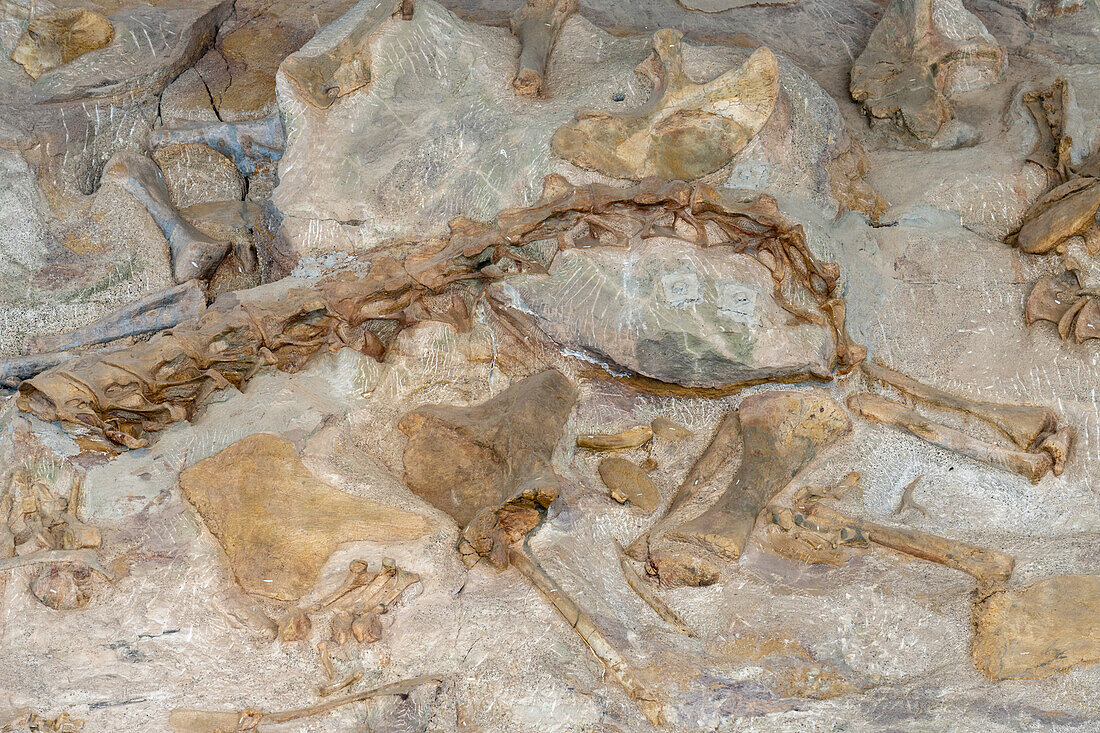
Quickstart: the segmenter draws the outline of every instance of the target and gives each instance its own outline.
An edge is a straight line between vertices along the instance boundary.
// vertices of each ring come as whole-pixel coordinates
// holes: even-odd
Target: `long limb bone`
[[[512,15],[511,28],[521,43],[518,72],[512,82],[517,93],[529,98],[545,97],[544,79],[551,52],[564,23],[577,10],[577,0],[528,0]]]
[[[1049,452],[1031,453],[1010,449],[984,442],[952,428],[933,422],[904,405],[872,394],[861,393],[852,395],[848,399],[848,407],[864,417],[874,421],[904,429],[932,443],[999,468],[1015,472],[1026,477],[1033,482],[1037,482],[1052,469],[1054,462]]]
[[[79,550],[44,550],[14,557],[0,559],[0,573],[12,569],[39,564],[68,564],[84,566],[100,574],[109,581],[114,581],[115,577],[109,570],[102,565],[98,553],[90,549]]]
[[[630,588],[644,601],[664,620],[677,632],[692,637],[698,636],[693,629],[684,622],[676,612],[654,593],[647,583],[634,569],[625,555],[620,554],[620,565],[625,579]]]

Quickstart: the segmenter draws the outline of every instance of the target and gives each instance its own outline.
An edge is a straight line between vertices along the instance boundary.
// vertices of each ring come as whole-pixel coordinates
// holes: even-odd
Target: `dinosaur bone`
[[[1054,462],[1050,453],[1044,451],[1032,453],[1002,447],[979,440],[955,429],[931,421],[905,405],[869,393],[858,393],[850,396],[847,401],[848,407],[867,419],[904,429],[932,443],[995,467],[1017,473],[1036,483],[1053,468]]]
[[[10,55],[11,60],[21,65],[32,78],[37,79],[44,73],[70,61],[84,53],[108,46],[114,36],[114,28],[109,20],[98,13],[84,9],[71,9],[32,18]]]
[[[653,55],[637,67],[635,72],[653,82],[653,94],[644,106],[627,112],[583,111],[556,131],[551,143],[556,154],[584,168],[598,171],[613,178],[640,179],[651,176],[690,181],[713,172],[730,162],[760,131],[774,109],[779,90],[779,73],[775,55],[765,47],[758,48],[742,65],[709,82],[697,85],[684,72],[680,31],[665,29],[657,31],[652,39]]]
[[[212,274],[230,248],[230,244],[207,237],[183,217],[171,202],[162,174],[153,161],[145,156],[129,151],[123,151],[113,156],[104,173],[104,177],[115,181],[144,207],[168,240],[174,277],[178,283],[194,279],[206,279]]]
[[[716,503],[699,516],[667,531],[668,538],[694,543],[731,560],[739,559],[759,515],[776,494],[823,451],[851,429],[851,423],[840,406],[821,390],[763,392],[745,398],[738,410],[744,449],[741,463],[729,486]]]
[[[628,586],[677,632],[692,637],[698,636],[685,621],[659,597],[655,593],[648,583],[633,568],[620,547],[620,566]]]
[[[533,98],[546,97],[544,81],[546,70],[553,47],[564,23],[577,10],[577,0],[528,0],[525,4],[516,10],[511,19],[511,32],[519,39],[521,46],[518,71],[512,83],[516,92],[522,96]]]
[[[628,502],[647,513],[653,511],[660,501],[660,493],[643,468],[631,461],[615,456],[603,458],[598,467],[598,471],[604,483],[610,491],[610,497],[621,504]]]
[[[154,131],[149,138],[150,153],[170,145],[191,144],[203,144],[217,151],[232,160],[243,176],[250,177],[262,172],[273,172],[285,149],[285,133],[281,118],[277,113],[264,118],[234,122],[197,122]]]
[[[654,434],[652,428],[648,426],[636,426],[614,434],[581,434],[577,436],[576,445],[582,448],[601,451],[629,449],[639,447],[650,441]]]
[[[342,37],[331,49],[315,56],[309,56],[309,44],[301,50],[286,57],[278,70],[296,86],[306,100],[316,107],[323,109],[330,107],[336,100],[368,84],[371,80],[370,59],[372,41],[390,19],[397,15],[404,18],[408,11],[406,4],[400,0],[367,0],[356,5],[328,28],[337,28]],[[349,23],[351,28],[344,30]]]

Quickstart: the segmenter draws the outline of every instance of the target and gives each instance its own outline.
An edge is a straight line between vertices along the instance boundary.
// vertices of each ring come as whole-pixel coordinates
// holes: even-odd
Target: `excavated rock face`
[[[1005,64],[1005,53],[978,18],[964,8],[960,0],[893,0],[872,33],[867,45],[852,67],[850,89],[853,99],[862,103],[865,112],[873,120],[888,120],[913,141],[929,145],[953,115],[947,99],[958,93],[980,88],[997,81]]]

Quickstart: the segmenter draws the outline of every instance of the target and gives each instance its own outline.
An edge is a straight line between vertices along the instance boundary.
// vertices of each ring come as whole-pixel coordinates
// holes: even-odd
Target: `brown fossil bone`
[[[692,437],[693,433],[690,430],[663,416],[658,416],[651,421],[650,427],[654,435],[660,439],[672,441],[679,441]]]
[[[595,170],[614,178],[641,179],[650,176],[690,181],[718,170],[725,165],[757,135],[772,113],[779,93],[779,74],[776,58],[768,48],[760,47],[740,66],[707,83],[694,83],[684,71],[681,47],[682,33],[664,28],[653,35],[653,55],[637,67],[635,72],[653,82],[652,96],[644,106],[627,112],[584,111],[557,130],[552,140],[553,152],[583,168]]]
[[[195,279],[206,279],[212,274],[230,248],[230,243],[215,240],[205,235],[183,217],[171,202],[162,174],[153,161],[144,155],[125,150],[113,156],[104,172],[105,179],[114,180],[144,207],[168,240],[174,277],[180,283]]]
[[[997,80],[1006,60],[1005,51],[989,33],[979,19],[964,8],[960,0],[893,0],[872,32],[864,50],[853,64],[850,76],[850,93],[872,120],[888,120],[919,142],[930,142],[953,116],[948,99],[955,91],[985,86]]]
[[[511,16],[511,31],[519,39],[521,46],[518,71],[512,83],[518,95],[532,98],[546,97],[545,74],[551,53],[564,23],[577,10],[577,0],[528,0]]]
[[[631,461],[617,457],[606,457],[599,463],[598,470],[601,478],[610,491],[610,496],[619,503],[629,502],[646,513],[651,512],[656,508],[660,500],[659,491],[643,469]]]
[[[498,527],[512,543],[529,533],[541,520],[540,513],[558,496],[559,481],[549,461],[579,392],[561,372],[552,369],[516,382],[486,402],[470,407],[435,405],[422,407],[405,414],[397,426],[410,437],[404,453],[405,482],[413,492],[450,516],[465,530],[464,544],[472,545],[477,553],[463,552],[464,560],[488,554],[493,538],[485,533]]]
[[[1009,237],[1009,242],[1027,254],[1047,254],[1070,237],[1081,235],[1089,228],[1096,225],[1095,219],[1100,207],[1100,179],[1089,177],[1074,177],[1053,189],[1038,200],[1025,215],[1024,222],[1016,234]]]
[[[732,560],[739,558],[762,510],[798,473],[832,444],[851,429],[851,423],[841,407],[822,390],[764,392],[745,398],[738,410],[743,446],[742,461],[729,486],[716,503],[699,516],[667,531],[671,539],[693,543]]]
[[[972,616],[975,632],[972,650],[973,661],[978,670],[993,680],[1042,678],[1063,672],[1077,665],[1100,663],[1100,576],[1071,575],[1046,578],[1024,588],[993,593],[974,603]]]
[[[27,74],[37,80],[41,74],[70,61],[84,53],[108,46],[114,36],[114,28],[108,19],[96,12],[85,9],[73,9],[60,11],[32,19],[10,55],[11,60],[23,66]]]
[[[351,10],[337,22],[343,37],[329,50],[318,55],[310,56],[308,47],[286,57],[278,70],[296,86],[306,100],[316,107],[323,109],[330,107],[337,99],[365,86],[371,81],[370,58],[372,41],[390,19],[396,16],[405,18],[403,0],[381,0],[373,4],[362,3]],[[350,21],[351,28],[344,29],[344,21]]]
[[[650,426],[636,426],[620,432],[612,434],[603,434],[595,433],[578,435],[576,441],[577,446],[585,449],[602,451],[630,449],[642,446],[653,438],[654,432]]]
[[[776,299],[796,319],[827,323],[824,304],[836,297],[840,268],[817,259],[808,246],[802,227],[784,218],[772,197],[745,198],[728,195],[705,185],[649,180],[622,189],[599,184],[575,187],[559,175],[547,176],[542,200],[530,207],[501,211],[493,223],[455,219],[449,236],[397,241],[373,249],[363,257],[370,270],[365,276],[345,272],[297,284],[280,283],[221,295],[202,315],[121,352],[88,355],[46,371],[20,385],[18,408],[46,420],[60,420],[100,431],[113,442],[133,449],[149,444],[147,435],[192,415],[208,394],[229,384],[240,388],[264,365],[295,372],[319,351],[349,346],[381,359],[401,328],[426,320],[444,321],[463,329],[469,325],[472,304],[487,283],[529,270],[545,271],[548,261],[532,259],[530,244],[547,241],[560,247],[577,246],[578,239],[600,240],[592,231],[591,214],[620,217],[638,228],[640,238],[667,236],[679,223],[693,228],[698,246],[724,247],[753,256],[771,272]],[[795,305],[783,292],[800,288],[811,307]],[[848,368],[839,351],[833,365]],[[717,242],[707,228],[710,224],[721,233]]]
[[[437,675],[429,675],[408,679],[341,697],[328,699],[308,707],[276,712],[263,712],[250,708],[229,712],[210,711],[189,709],[174,709],[169,716],[169,724],[176,733],[210,733],[214,731],[244,731],[257,729],[260,724],[274,725],[319,715],[339,707],[389,695],[407,695],[424,685],[440,685],[444,677]]]
[[[282,600],[296,600],[312,587],[323,564],[340,543],[354,540],[397,541],[414,539],[428,532],[429,525],[424,517],[339,491],[317,480],[302,463],[292,443],[273,434],[257,434],[238,441],[214,456],[194,464],[180,474],[180,487],[225,551],[235,578],[247,592]]]
[[[1025,307],[1025,323],[1030,326],[1037,321],[1042,320],[1057,324],[1061,322],[1066,314],[1076,303],[1079,297],[1080,288],[1077,276],[1071,270],[1058,275],[1046,275],[1039,279],[1032,288]]]
[[[1044,168],[1062,182],[1068,180],[1070,163],[1069,158],[1070,148],[1069,141],[1065,134],[1065,115],[1069,102],[1069,88],[1065,78],[1057,78],[1048,89],[1027,92],[1023,96],[1023,103],[1034,119],[1039,133],[1039,140],[1027,160]]]
[[[903,404],[868,393],[860,393],[849,396],[847,403],[849,408],[864,418],[906,430],[932,443],[995,467],[1017,473],[1036,483],[1053,468],[1054,462],[1050,453],[1044,451],[1033,453],[998,446],[972,437],[960,431],[932,421]]]
[[[620,566],[628,586],[664,620],[677,632],[692,637],[698,636],[685,621],[658,596],[643,577],[633,568],[620,547]]]

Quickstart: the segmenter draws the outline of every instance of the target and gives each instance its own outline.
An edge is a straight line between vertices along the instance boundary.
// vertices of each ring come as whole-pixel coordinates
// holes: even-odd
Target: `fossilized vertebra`
[[[953,93],[986,86],[997,81],[1005,62],[1005,51],[989,33],[979,19],[964,8],[960,0],[893,0],[872,32],[864,50],[856,60],[851,70],[850,93],[872,119],[891,120],[902,130],[922,142],[929,142],[953,116],[947,100]]]
[[[761,511],[800,471],[851,428],[851,423],[840,406],[821,390],[768,392],[747,397],[738,410],[744,449],[741,463],[729,486],[716,503],[699,516],[667,531],[669,538],[698,544],[733,561],[739,558]]]
[[[534,98],[546,96],[544,79],[551,52],[564,23],[577,10],[577,0],[529,0],[516,10],[511,19],[511,30],[521,43],[518,71],[512,83],[517,93],[523,96]]]
[[[98,13],[85,9],[75,9],[57,12],[31,20],[9,57],[24,67],[28,75],[37,80],[42,73],[69,62],[84,53],[108,46],[114,35],[114,28],[108,19]]]
[[[689,181],[713,172],[725,165],[760,131],[774,109],[780,87],[776,57],[766,48],[757,49],[741,67],[703,84],[694,83],[684,72],[680,32],[666,29],[653,34],[654,54],[635,71],[653,82],[653,95],[644,106],[626,113],[587,111],[579,113],[576,120],[562,126],[553,136],[553,149],[558,155],[582,167],[595,170],[615,178],[638,179],[652,176]]]
[[[295,600],[311,588],[325,560],[339,544],[352,540],[397,541],[413,539],[426,533],[430,526],[424,517],[339,491],[317,480],[302,463],[292,443],[271,434],[258,434],[238,441],[221,452],[186,469],[180,475],[180,488],[226,551],[234,577],[247,592],[283,600]]]

